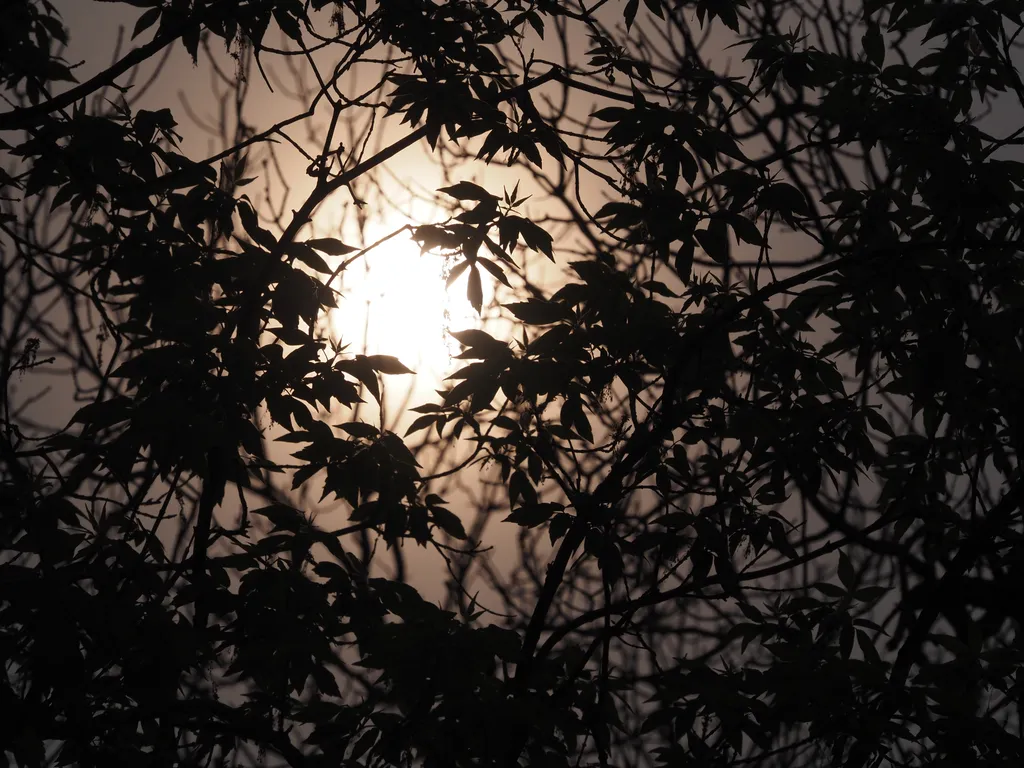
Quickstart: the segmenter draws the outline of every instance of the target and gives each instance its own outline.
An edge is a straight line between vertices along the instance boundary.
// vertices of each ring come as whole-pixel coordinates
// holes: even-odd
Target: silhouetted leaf
[[[325,274],[331,274],[333,271],[322,257],[306,243],[292,243],[287,250],[288,254],[295,257],[300,261],[318,272]]]
[[[512,511],[510,515],[504,519],[504,522],[512,522],[525,527],[535,527],[544,523],[554,514],[564,509],[563,505],[551,502],[526,504]]]
[[[504,305],[514,315],[523,322],[535,325],[542,325],[554,323],[571,317],[571,313],[564,305],[536,300],[526,302]]]
[[[361,422],[351,422],[338,425],[340,429],[356,437],[371,439],[375,439],[379,437],[380,433],[378,429],[372,425]]]
[[[478,257],[476,260],[476,264],[484,268],[496,279],[508,288],[513,288],[503,270],[492,262],[484,258]]]
[[[444,531],[454,538],[461,540],[465,540],[467,535],[459,517],[450,511],[440,506],[431,507],[431,514],[435,523]]]
[[[688,284],[690,280],[695,250],[695,244],[694,239],[686,239],[679,248],[676,254],[673,267],[684,284]]]
[[[473,200],[480,201],[497,200],[498,197],[486,191],[483,187],[468,181],[461,181],[454,185],[438,189],[438,191],[448,195],[458,200]]]
[[[872,22],[868,24],[867,29],[862,38],[862,44],[869,61],[877,67],[881,67],[883,63],[885,52],[885,46],[879,24]]]
[[[250,514],[260,515],[267,518],[274,524],[275,528],[294,532],[298,532],[305,528],[306,522],[301,512],[293,508],[277,504],[251,510]]]
[[[470,304],[477,313],[481,312],[482,304],[482,286],[479,272],[475,263],[470,267],[467,288],[467,298]]]
[[[132,40],[155,23],[160,17],[162,10],[160,7],[153,7],[144,12],[138,19],[133,30]]]
[[[723,219],[713,219],[705,230],[696,230],[694,235],[698,243],[712,259],[720,264],[728,263],[730,253],[727,224]]]
[[[842,585],[849,591],[853,591],[855,586],[855,575],[851,564],[848,557],[845,552],[840,551],[838,557],[838,576]]]
[[[130,418],[132,401],[128,397],[117,396],[107,400],[90,403],[80,408],[71,418],[71,423],[86,423],[98,426],[107,426],[118,423]]]
[[[244,230],[253,242],[269,250],[275,249],[278,240],[267,230],[260,226],[256,212],[248,201],[244,199],[238,202],[237,209]]]
[[[829,597],[836,598],[844,598],[847,594],[846,590],[839,586],[824,582],[820,582],[813,585],[814,589]]]
[[[631,28],[639,7],[639,0],[628,0],[624,10],[624,18],[627,30]]]
[[[798,215],[802,216],[810,213],[804,195],[791,184],[780,182],[771,185],[759,195],[758,202],[764,208],[777,211],[784,216]]]
[[[357,248],[345,244],[336,238],[327,237],[305,240],[305,244],[319,251],[335,256],[342,256],[357,251]]]
[[[449,334],[466,347],[467,351],[458,356],[462,358],[473,358],[486,359],[495,355],[505,355],[508,351],[508,345],[504,342],[496,339],[484,331],[476,329],[470,329],[463,331],[453,331]]]
[[[520,233],[528,247],[543,253],[550,259],[554,260],[552,246],[553,240],[552,236],[541,227],[535,223],[529,220],[522,220],[520,227]]]
[[[396,357],[387,355],[369,355],[367,356],[357,356],[357,359],[364,361],[375,370],[381,373],[389,375],[410,374],[415,373],[399,361]]]

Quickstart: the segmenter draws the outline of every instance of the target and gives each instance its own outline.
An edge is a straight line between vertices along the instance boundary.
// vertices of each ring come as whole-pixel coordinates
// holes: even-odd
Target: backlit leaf
[[[328,255],[339,256],[348,254],[358,250],[357,248],[345,244],[337,238],[327,237],[325,238],[316,238],[305,241],[305,244]]]
[[[490,193],[482,187],[474,183],[467,181],[460,181],[454,185],[441,188],[437,190],[459,200],[473,200],[478,201],[499,200],[497,196]]]
[[[411,374],[415,372],[410,369],[393,356],[385,355],[369,355],[367,356],[357,356],[357,359],[365,360],[373,369],[387,375]]]
[[[475,263],[470,267],[467,285],[467,298],[471,306],[479,314],[481,310],[483,298],[480,274]]]

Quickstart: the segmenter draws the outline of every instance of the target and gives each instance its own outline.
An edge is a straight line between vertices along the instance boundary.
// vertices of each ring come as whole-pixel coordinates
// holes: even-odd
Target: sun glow
[[[454,258],[428,252],[422,254],[407,229],[372,250],[348,268],[334,285],[340,290],[339,307],[330,311],[329,321],[332,338],[355,353],[393,355],[417,373],[416,389],[433,389],[453,368],[452,358],[461,348],[450,332],[479,326],[479,319],[466,297],[466,273],[446,287],[447,274],[455,263]],[[485,303],[492,287],[485,285]]]

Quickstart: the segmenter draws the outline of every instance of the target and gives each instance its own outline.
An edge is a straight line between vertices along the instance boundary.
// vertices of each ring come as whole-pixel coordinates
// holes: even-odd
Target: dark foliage
[[[1010,0],[707,0],[581,3],[558,0],[131,0],[136,47],[81,83],[63,52],[70,30],[49,0],[0,2],[2,296],[0,302],[0,619],[0,754],[17,766],[57,765],[528,766],[1021,766],[1020,719],[1024,561],[1019,454],[1024,433],[1023,84],[1017,65],[1024,4]],[[324,320],[346,298],[340,280],[381,248],[325,235],[313,215],[331,205],[358,227],[389,206],[384,172],[419,146],[443,169],[432,219],[407,227],[427,258],[444,258],[487,325],[454,331],[464,362],[433,400],[387,417],[388,383],[410,378],[405,360],[336,344]],[[204,135],[217,149],[203,158],[186,102],[150,103],[183,48],[193,82],[211,76],[222,117]],[[410,552],[442,564],[448,597],[429,601],[411,571]]]

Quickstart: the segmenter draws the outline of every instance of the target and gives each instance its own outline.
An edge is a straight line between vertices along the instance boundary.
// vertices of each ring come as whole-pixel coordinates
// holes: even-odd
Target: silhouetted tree
[[[83,1],[9,0],[0,4],[2,295],[0,299],[0,654],[0,752],[17,766],[57,765],[526,766],[1006,766],[1023,764],[1020,716],[1024,558],[1019,455],[1024,428],[1024,282],[1019,51],[1024,4],[1010,0],[685,0],[495,0],[127,0],[138,45],[78,83],[60,10],[89,35]],[[368,226],[377,219],[415,242],[465,289],[481,323],[451,330],[465,362],[435,397],[396,404],[394,380],[411,372],[399,357],[339,343],[326,317],[346,301],[345,278],[387,248]],[[445,582],[441,600],[426,599],[428,560]],[[440,188],[422,190],[412,168],[432,168]],[[431,159],[403,166],[418,146]],[[420,201],[437,215],[415,220]]]

